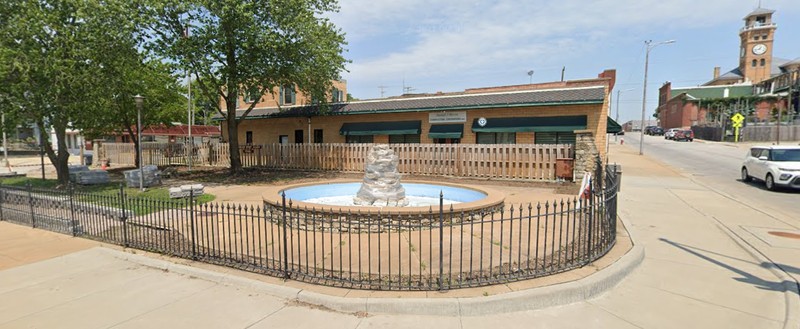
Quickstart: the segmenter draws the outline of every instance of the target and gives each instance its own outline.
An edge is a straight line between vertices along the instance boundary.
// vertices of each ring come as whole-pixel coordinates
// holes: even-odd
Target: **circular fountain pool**
[[[418,207],[439,206],[440,192],[443,197],[443,204],[448,205],[473,202],[486,198],[487,193],[475,189],[445,185],[421,183],[403,183],[406,197],[409,201],[408,207]],[[295,201],[333,206],[355,206],[354,197],[361,186],[361,182],[348,182],[305,186],[283,189],[281,192],[286,194],[286,198]],[[381,202],[377,201],[370,207],[391,207],[395,205],[390,201]]]

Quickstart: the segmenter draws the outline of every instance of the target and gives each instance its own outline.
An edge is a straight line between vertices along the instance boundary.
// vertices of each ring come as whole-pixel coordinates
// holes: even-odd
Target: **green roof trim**
[[[685,93],[692,98],[700,100],[705,99],[711,99],[724,98],[726,89],[728,90],[728,94],[727,98],[735,98],[739,97],[752,96],[753,89],[751,85],[739,86],[724,85],[726,86],[701,87],[687,88],[673,88],[671,91],[672,95],[676,95]]]
[[[428,136],[433,139],[438,138],[462,138],[464,125],[462,124],[441,124],[439,125],[432,125],[429,132]]]
[[[608,117],[607,122],[607,133],[613,133],[615,134],[621,131],[622,131],[622,126],[610,117]]]
[[[340,129],[340,135],[348,136],[371,135],[395,135],[416,134],[420,134],[421,126],[421,121],[397,121],[395,122],[370,122],[348,123],[344,123]]]
[[[486,118],[486,124],[482,126],[479,123],[479,119],[474,119],[472,127],[472,131],[477,132],[571,132],[575,130],[587,129],[587,120],[586,116],[559,116],[557,117],[526,117],[504,118]]]

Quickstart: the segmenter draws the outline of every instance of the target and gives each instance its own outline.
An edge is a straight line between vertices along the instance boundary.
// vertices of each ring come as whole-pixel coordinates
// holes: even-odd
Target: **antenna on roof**
[[[377,87],[380,89],[381,98],[384,98],[384,92],[387,87],[388,89],[388,86],[384,86],[382,85]]]
[[[534,70],[529,70],[527,73],[527,74],[529,77],[529,84],[532,84],[532,77],[534,73]]]

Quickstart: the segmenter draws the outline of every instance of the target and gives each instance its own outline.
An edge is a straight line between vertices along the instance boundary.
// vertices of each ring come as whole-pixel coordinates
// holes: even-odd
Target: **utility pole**
[[[648,73],[649,59],[649,54],[652,49],[660,45],[665,44],[670,44],[676,41],[672,40],[663,41],[652,45],[652,40],[645,41],[646,49],[646,54],[645,67],[643,87],[643,93],[642,108],[640,130],[640,136],[639,155],[643,155],[643,143],[645,134],[644,133],[645,122],[646,104],[646,94]]]

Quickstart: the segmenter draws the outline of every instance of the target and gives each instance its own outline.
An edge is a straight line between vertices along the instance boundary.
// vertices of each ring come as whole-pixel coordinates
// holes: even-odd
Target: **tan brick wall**
[[[264,93],[255,106],[255,108],[273,108],[278,106],[278,99],[280,96],[280,88],[274,88],[273,91],[274,95],[268,92]],[[301,92],[297,91],[295,106],[296,105],[305,105],[310,104],[310,97]],[[347,93],[347,86],[346,81],[333,81],[333,86],[339,90],[343,91],[344,102],[346,101]],[[247,109],[252,103],[246,103],[243,96],[238,96],[239,105],[238,109]],[[220,97],[221,108],[225,109],[224,100]],[[331,95],[329,91],[328,96],[330,100]]]
[[[422,122],[421,129],[421,143],[430,143],[434,141],[427,137],[430,129],[428,112],[409,112],[401,113],[342,115],[312,117],[309,131],[309,118],[302,117],[244,120],[239,127],[239,140],[244,144],[246,131],[253,131],[253,144],[277,143],[280,135],[288,135],[290,143],[294,143],[294,130],[304,129],[304,142],[313,141],[313,129],[323,129],[323,141],[327,143],[345,143],[345,136],[338,134],[342,124],[348,122],[364,122],[407,121],[418,120]],[[608,93],[606,97],[604,104],[551,106],[466,110],[467,119],[464,125],[464,133],[461,142],[465,144],[472,144],[476,142],[476,135],[471,129],[473,120],[480,117],[492,118],[515,117],[541,117],[587,115],[587,130],[593,131],[595,136],[594,141],[598,150],[605,156],[606,129],[608,108]],[[534,133],[518,133],[516,143],[525,144],[534,142]],[[388,143],[388,135],[375,135],[374,143]],[[227,134],[226,129],[223,125],[223,139]]]

